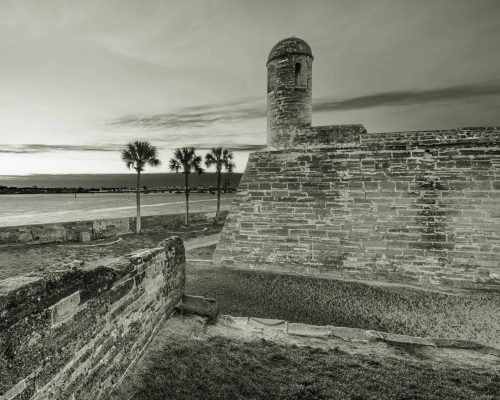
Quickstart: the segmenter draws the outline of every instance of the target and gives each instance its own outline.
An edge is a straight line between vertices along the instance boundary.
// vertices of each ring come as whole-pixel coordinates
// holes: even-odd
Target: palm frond
[[[216,162],[216,160],[213,154],[214,153],[207,153],[205,157],[205,166],[208,168],[215,164]]]
[[[226,161],[224,164],[224,168],[225,168],[227,172],[232,173],[236,165],[234,162]]]
[[[173,158],[172,157],[169,161],[169,168],[171,171],[178,172],[181,168],[181,164],[177,159]]]
[[[223,150],[222,157],[225,160],[232,160],[233,158],[233,152],[229,149],[226,148]]]
[[[127,167],[128,168],[134,168],[137,172],[141,172],[144,170],[144,166],[147,164],[153,167],[159,166],[161,162],[157,157],[157,148],[148,142],[144,141],[136,141],[128,143],[121,153],[122,159]]]
[[[161,165],[162,163],[160,162],[162,161],[157,158],[150,158],[148,161],[148,165],[152,166],[153,167],[157,167]]]
[[[193,153],[193,157],[191,163],[193,170],[199,174],[201,174],[205,171],[204,170],[201,166],[202,161],[202,157]]]
[[[174,156],[170,159],[169,164],[170,169],[178,173],[182,168],[182,172],[186,174],[190,174],[193,170],[201,174],[204,171],[200,164],[202,161],[202,157],[196,154],[194,147],[185,147],[183,148],[179,148],[174,151]]]

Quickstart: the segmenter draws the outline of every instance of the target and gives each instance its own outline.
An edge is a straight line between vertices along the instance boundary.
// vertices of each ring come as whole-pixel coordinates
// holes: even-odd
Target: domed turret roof
[[[268,59],[267,63],[279,58],[285,57],[291,55],[307,55],[313,58],[311,48],[308,43],[303,40],[299,38],[291,37],[292,38],[287,38],[280,41],[271,49]]]

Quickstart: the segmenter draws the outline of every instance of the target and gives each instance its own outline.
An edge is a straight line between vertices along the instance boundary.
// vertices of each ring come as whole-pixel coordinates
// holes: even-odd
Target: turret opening
[[[307,86],[307,82],[306,78],[305,69],[302,68],[302,64],[300,63],[295,63],[295,86],[298,87],[303,87],[303,88]]]

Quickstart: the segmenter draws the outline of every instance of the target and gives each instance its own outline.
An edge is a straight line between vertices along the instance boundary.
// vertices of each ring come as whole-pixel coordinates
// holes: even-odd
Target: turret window
[[[298,87],[307,87],[307,79],[306,72],[301,63],[295,63],[295,86]]]

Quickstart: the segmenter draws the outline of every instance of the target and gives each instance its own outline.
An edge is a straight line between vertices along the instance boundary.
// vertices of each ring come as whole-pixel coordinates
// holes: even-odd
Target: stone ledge
[[[420,337],[346,327],[338,327],[330,325],[323,326],[319,326],[300,323],[291,323],[283,320],[258,318],[254,317],[235,317],[228,315],[220,315],[217,322],[226,327],[251,332],[277,331],[289,336],[296,336],[312,338],[335,338],[350,342],[384,342],[388,344],[412,345],[441,348],[446,348],[468,350],[474,350],[478,352],[500,358],[500,348],[483,345],[479,343],[471,341],[448,339],[444,338]]]

